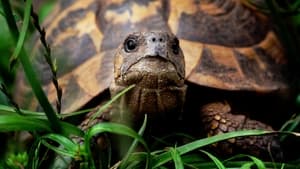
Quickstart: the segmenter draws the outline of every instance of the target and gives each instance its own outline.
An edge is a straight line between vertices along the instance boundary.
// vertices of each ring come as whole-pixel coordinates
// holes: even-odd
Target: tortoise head
[[[116,54],[114,66],[115,84],[122,86],[128,86],[132,84],[136,84],[143,88],[155,89],[159,89],[164,88],[170,86],[175,86],[179,87],[184,85],[185,72],[185,68],[184,59],[183,53],[179,45],[179,41],[176,36],[167,32],[136,32],[138,33],[133,33],[127,36],[124,41],[120,46]]]
[[[144,118],[144,114],[148,114],[148,118],[157,120],[168,119],[177,117],[176,114],[181,112],[185,100],[186,86],[184,83],[185,77],[185,66],[183,53],[179,45],[179,40],[172,34],[165,32],[141,32],[139,33],[133,33],[127,36],[116,52],[114,67],[114,80],[110,87],[111,95],[113,96],[128,86],[135,84],[134,88],[125,94],[116,102],[113,103],[117,105],[113,107],[113,116],[111,121],[125,122],[128,124],[134,124]]]

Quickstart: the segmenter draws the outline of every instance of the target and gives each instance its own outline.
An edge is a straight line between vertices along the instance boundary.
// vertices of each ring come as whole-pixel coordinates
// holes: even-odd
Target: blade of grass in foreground
[[[47,116],[51,125],[51,129],[57,133],[61,133],[62,129],[60,125],[59,120],[53,108],[49,102],[45,94],[42,89],[41,85],[38,79],[31,63],[28,56],[24,50],[23,47],[22,39],[20,39],[20,43],[21,43],[19,59],[20,59],[22,65],[27,79],[32,88],[34,94],[36,95],[37,99],[41,105]],[[3,0],[1,0],[3,7],[4,7],[5,17],[11,32],[12,32],[13,37],[17,42],[20,37],[18,37],[19,33],[15,33],[18,32],[18,31],[14,17],[10,17],[8,16],[13,16],[12,13],[11,7],[9,1]],[[33,0],[29,0],[25,2],[25,8],[24,17],[30,17],[31,5],[31,1]],[[21,38],[26,35],[29,19],[23,20],[27,22],[28,23],[23,23],[23,26],[21,32],[22,36]]]
[[[93,114],[90,121],[92,121],[101,115],[101,114],[104,110],[108,109],[108,108],[111,104],[122,96],[127,92],[133,88],[134,87],[135,87],[134,83],[133,85],[131,85],[120,92],[112,98],[100,108],[99,109],[96,113]]]
[[[140,135],[138,134],[132,129],[127,126],[120,124],[116,123],[112,123],[102,122],[104,123],[100,123],[92,127],[86,132],[85,137],[85,146],[87,154],[90,155],[91,153],[90,146],[90,142],[93,136],[106,132],[111,133],[123,135],[128,136],[132,138],[137,139],[144,147],[149,154],[150,151],[146,143]],[[95,169],[95,165],[93,159],[87,159],[89,160],[90,168]],[[146,162],[148,165],[150,160],[149,158],[151,157],[148,157]]]
[[[246,155],[240,154],[223,161],[222,160],[223,165],[228,169],[238,169],[242,167],[247,167],[243,165],[251,165],[251,167],[247,169],[256,168],[262,168],[260,164],[258,163],[264,163],[262,164],[266,167],[263,169],[295,169],[299,168],[299,162],[297,163],[288,163],[276,162],[272,162],[260,161],[262,160],[256,158],[255,161],[250,158],[249,159],[249,155]],[[182,160],[184,161],[185,166],[187,166],[187,168],[192,168],[199,169],[197,168],[206,169],[216,169],[216,164],[199,155],[199,153],[195,151],[182,156]]]
[[[125,156],[122,160],[119,168],[122,169],[124,169],[128,162],[128,159],[129,157],[134,151],[137,146],[138,142],[138,140],[139,139],[135,138],[132,144],[128,150]],[[139,135],[142,136],[146,128],[147,122],[147,116],[146,114],[142,125],[139,131],[138,132]],[[148,166],[144,167],[147,168],[148,168]]]
[[[219,169],[226,169],[226,168],[221,161],[210,153],[206,151],[202,150],[200,150],[200,151],[208,156],[215,164],[218,168]]]
[[[46,131],[50,132],[51,130],[51,129],[47,121],[39,119],[27,117],[19,115],[1,115],[0,122],[0,130],[1,132],[14,131],[24,131],[22,130],[31,131]]]
[[[171,155],[175,165],[175,169],[184,169],[183,163],[181,157],[176,148],[175,146],[175,148],[171,147],[169,150],[171,153]]]
[[[55,157],[55,160],[50,165],[49,169],[53,169],[62,168],[66,169],[70,167],[72,164],[72,162],[76,161],[75,163],[79,161],[82,161],[85,155],[86,155],[82,145],[81,142],[82,137],[69,138],[62,135],[56,134],[47,134],[49,135],[42,136],[40,139],[40,143],[57,153]],[[59,144],[59,146],[55,145],[56,146],[53,146],[53,142],[55,142]]]
[[[254,165],[257,165],[255,166],[259,169],[265,169],[266,167],[263,162],[264,161],[262,161],[259,159],[255,157],[250,155],[240,154],[239,154],[224,161],[224,163],[234,160],[234,159],[245,158],[245,157],[251,159],[252,161],[248,163],[243,164],[241,168],[247,169],[245,168],[250,168]]]
[[[41,142],[47,147],[51,149],[57,153],[61,155],[68,156],[75,158],[77,157],[79,149],[79,145],[75,143],[70,139],[61,135],[55,134],[50,134],[40,137]],[[48,142],[48,140],[55,141],[53,142],[59,143],[60,147],[54,146]]]
[[[186,144],[177,148],[177,152],[178,151],[180,155],[182,155],[186,153],[200,148],[211,144],[216,142],[225,140],[236,137],[247,136],[258,135],[273,134],[277,132],[272,131],[252,130],[246,130],[244,131],[238,131],[222,134],[214,136],[207,138],[202,139]],[[153,163],[152,163],[154,167],[152,168],[156,168],[168,162],[172,159],[171,153],[169,151],[164,153],[163,153],[154,157],[153,159]]]
[[[19,115],[13,107],[8,106],[4,105],[0,105],[0,115]],[[25,110],[21,109],[22,115],[27,116],[35,117],[38,118],[42,119],[46,119],[46,115],[42,112],[37,112]]]
[[[17,114],[14,114],[10,115],[1,115],[0,122],[0,132],[15,131],[42,131],[51,132],[51,126],[48,120],[44,119],[36,118],[38,117],[22,116]],[[83,137],[83,131],[78,128],[78,127],[66,122],[60,122],[60,124],[63,128],[62,133],[67,136],[74,134],[74,135]]]

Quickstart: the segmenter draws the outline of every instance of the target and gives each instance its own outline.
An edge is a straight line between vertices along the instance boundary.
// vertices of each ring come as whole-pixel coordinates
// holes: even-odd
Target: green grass
[[[15,109],[5,106],[0,106],[0,113],[1,117],[0,122],[0,131],[18,131],[25,130],[34,132],[41,132],[46,133],[36,135],[37,138],[31,149],[34,151],[25,156],[23,151],[16,155],[24,158],[11,157],[8,155],[6,163],[11,165],[11,160],[16,159],[22,160],[27,159],[32,159],[32,161],[23,163],[29,165],[29,168],[39,168],[39,164],[44,161],[40,156],[43,152],[43,147],[46,147],[50,150],[55,152],[66,159],[66,164],[62,161],[54,163],[53,165],[60,166],[69,166],[68,159],[72,158],[82,162],[81,163],[85,164],[83,168],[95,168],[90,148],[91,139],[100,133],[107,132],[123,135],[133,138],[132,147],[128,149],[128,152],[121,163],[119,163],[120,168],[140,168],[140,166],[148,168],[161,168],[166,165],[178,168],[198,166],[205,166],[211,168],[216,167],[221,169],[226,167],[227,168],[231,166],[239,166],[242,168],[248,168],[254,165],[261,169],[272,166],[278,166],[285,165],[285,168],[294,168],[297,166],[292,164],[272,163],[265,163],[256,157],[247,155],[239,155],[226,160],[221,160],[208,152],[200,149],[204,147],[216,142],[240,136],[261,135],[270,134],[271,132],[258,130],[240,131],[228,133],[198,140],[180,146],[168,147],[160,151],[150,151],[147,144],[140,135],[146,127],[146,119],[139,133],[138,133],[124,125],[113,123],[101,123],[94,126],[84,133],[74,125],[64,122],[60,122],[64,130],[64,135],[52,133],[51,128],[45,114],[42,115],[38,112],[23,111],[24,115],[22,116],[13,111]],[[142,144],[146,151],[144,152],[135,152],[133,151],[138,142]],[[192,156],[195,151],[208,157],[209,158],[204,158],[199,161],[199,156]],[[75,141],[79,139],[84,143]],[[243,159],[243,161],[239,161],[238,159]],[[245,158],[250,160],[245,160]]]
[[[30,20],[31,0],[24,2],[18,2],[24,5],[20,19],[17,13],[11,6],[7,0],[1,0],[0,17],[0,32],[1,42],[6,42],[0,44],[0,51],[2,55],[0,58],[0,82],[8,86],[5,90],[6,94],[1,93],[0,98],[0,133],[3,133],[7,140],[1,146],[3,154],[0,154],[0,168],[10,169],[27,168],[41,168],[46,166],[50,168],[54,168],[58,167],[65,168],[69,166],[71,161],[77,162],[81,168],[98,168],[93,158],[91,143],[94,137],[102,133],[112,133],[125,136],[132,139],[131,144],[127,149],[127,152],[120,162],[112,163],[112,153],[109,148],[101,153],[104,157],[100,163],[102,168],[106,168],[108,165],[124,169],[141,168],[174,168],[178,169],[187,168],[216,168],[220,169],[229,168],[240,168],[245,169],[256,168],[260,169],[271,168],[300,168],[300,159],[286,163],[274,162],[267,162],[253,156],[242,154],[236,155],[227,159],[222,159],[203,149],[206,146],[224,140],[237,137],[272,134],[272,132],[256,130],[238,131],[196,140],[182,145],[175,145],[164,148],[160,150],[150,150],[151,145],[144,140],[143,135],[145,129],[147,125],[147,120],[146,116],[143,124],[138,132],[124,125],[113,123],[101,123],[93,126],[85,132],[73,124],[68,122],[62,121],[66,116],[74,116],[90,111],[86,110],[66,115],[57,114],[48,101],[35,74],[34,68],[30,62],[29,57],[24,50],[24,45],[30,32],[29,27],[32,26]],[[267,8],[274,18],[278,20],[278,29],[283,41],[286,45],[291,58],[288,59],[293,60],[295,74],[298,75],[299,58],[298,46],[299,42],[299,36],[294,36],[300,28],[300,13],[299,8],[300,0],[298,0],[284,8],[277,9],[271,1],[267,4],[271,8]],[[27,78],[40,104],[43,108],[44,112],[37,112],[26,110],[20,110],[12,105],[13,101],[8,96],[13,92],[12,87],[15,74],[14,70],[17,60],[22,65]],[[281,132],[290,135],[299,134],[291,131],[299,131],[299,114],[285,124],[282,130],[291,132]],[[11,136],[20,131],[28,131],[33,135],[32,142],[29,146]],[[289,11],[294,11],[288,20],[290,24],[295,32],[287,31],[291,29],[286,25],[282,15],[288,17]],[[113,98],[107,105],[100,108],[97,115],[105,110],[116,98]],[[300,106],[300,94],[294,102],[298,107],[298,111]],[[44,6],[41,16],[46,16],[45,12],[51,8]],[[299,93],[299,79],[295,79],[295,85]],[[134,150],[141,145],[144,151],[140,152]],[[54,154],[56,161],[47,158]],[[17,23],[21,20],[23,25],[18,28]]]

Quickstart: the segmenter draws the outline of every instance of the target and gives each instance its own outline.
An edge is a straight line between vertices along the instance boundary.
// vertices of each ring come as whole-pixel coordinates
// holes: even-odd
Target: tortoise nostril
[[[164,42],[164,38],[162,37],[152,37],[151,40],[153,42]]]

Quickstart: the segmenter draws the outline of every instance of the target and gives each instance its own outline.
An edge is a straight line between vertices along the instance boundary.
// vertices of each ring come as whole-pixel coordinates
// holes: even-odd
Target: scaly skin
[[[205,105],[201,108],[200,117],[204,126],[205,126],[204,130],[207,134],[208,137],[215,135],[229,132],[233,131],[258,129],[270,131],[274,131],[272,127],[259,121],[248,118],[246,115],[235,113],[232,112],[231,107],[228,103],[216,102]],[[226,154],[233,154],[234,152],[245,153],[250,153],[256,156],[263,158],[270,158],[270,157],[278,160],[284,158],[281,150],[278,136],[270,135],[272,136],[256,136],[237,138],[230,139],[213,145],[214,149],[219,153]]]

